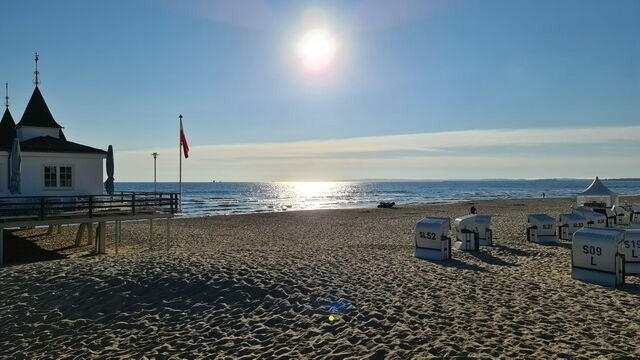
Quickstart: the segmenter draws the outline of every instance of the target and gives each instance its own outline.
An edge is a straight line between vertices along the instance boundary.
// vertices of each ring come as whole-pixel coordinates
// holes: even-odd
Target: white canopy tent
[[[578,206],[601,207],[605,207],[609,208],[615,205],[618,205],[618,194],[608,189],[597,176],[589,187],[581,193],[577,195],[576,201]]]

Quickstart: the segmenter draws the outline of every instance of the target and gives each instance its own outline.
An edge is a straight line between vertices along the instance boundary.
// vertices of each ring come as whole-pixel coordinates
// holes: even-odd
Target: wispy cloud
[[[511,146],[537,146],[551,144],[593,144],[620,141],[637,141],[640,137],[640,126],[630,126],[626,127],[605,127],[552,129],[478,130],[364,137],[329,140],[311,140],[291,142],[267,143],[254,143],[198,146],[193,148],[194,157],[201,153],[209,158],[286,157],[290,158],[315,157],[331,154],[343,154],[369,152],[400,152],[404,151],[423,152],[442,152],[454,149]]]
[[[225,174],[227,178],[237,180],[277,180],[355,178],[385,177],[390,178],[465,178],[496,177],[592,176],[597,165],[610,176],[624,176],[625,168],[631,167],[640,152],[640,126],[546,129],[509,129],[460,131],[365,137],[329,140],[312,140],[289,142],[192,146],[191,157],[183,163],[191,180],[206,180],[218,173]],[[123,167],[123,176],[134,178],[135,171],[149,166],[151,150],[121,152],[118,156],[128,161]],[[606,155],[585,156],[583,150],[586,145],[611,146],[635,144],[637,151]],[[175,154],[176,161],[169,164],[169,160],[163,161],[160,169],[165,173],[176,173],[177,149],[172,149],[158,150],[162,154]],[[487,149],[511,149],[515,147],[525,148],[528,155],[495,152],[483,153]],[[543,151],[548,145],[564,144],[563,152],[550,156]],[[129,174],[128,164],[136,164]],[[460,174],[463,168],[473,172]]]

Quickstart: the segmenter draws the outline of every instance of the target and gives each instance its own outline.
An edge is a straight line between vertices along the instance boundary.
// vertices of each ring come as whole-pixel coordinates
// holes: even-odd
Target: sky
[[[18,122],[34,88],[34,51],[39,51],[40,88],[57,122],[63,126],[68,140],[103,149],[112,144],[116,155],[115,181],[153,181],[153,152],[158,152],[158,181],[178,181],[178,114],[182,114],[191,156],[183,161],[183,181],[311,181],[371,179],[447,179],[593,177],[640,177],[640,1],[538,0],[419,0],[367,1],[163,0],[61,1],[3,0],[0,4],[0,32],[3,47],[0,58],[0,80],[9,82],[10,110]],[[311,67],[300,51],[306,35],[320,28],[331,41],[309,46],[324,57],[320,68]]]

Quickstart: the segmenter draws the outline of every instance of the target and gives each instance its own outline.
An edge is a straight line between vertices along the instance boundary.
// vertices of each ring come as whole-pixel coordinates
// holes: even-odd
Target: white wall
[[[106,156],[101,154],[46,153],[26,152],[22,152],[21,181],[21,194],[16,196],[70,196],[103,194],[103,161]],[[72,166],[72,188],[44,188],[44,167],[48,165],[65,166]],[[4,196],[13,196],[8,192],[6,180],[1,193]],[[1,156],[0,162],[8,163]]]
[[[50,136],[55,138],[59,138],[59,129],[55,128],[36,127],[26,126],[22,126],[17,129],[17,136],[21,142],[37,137],[42,136]]]

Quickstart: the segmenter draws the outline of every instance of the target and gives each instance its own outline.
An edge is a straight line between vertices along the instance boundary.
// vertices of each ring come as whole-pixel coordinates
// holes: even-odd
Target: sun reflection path
[[[273,190],[277,198],[273,208],[286,210],[287,209],[310,210],[326,208],[333,208],[340,204],[350,201],[353,197],[353,193],[357,190],[352,183],[346,182],[303,181],[297,182],[286,182],[274,183]]]
[[[310,199],[315,198],[322,197],[328,195],[333,195],[337,187],[337,183],[327,182],[295,182],[293,190],[295,191],[298,198]]]

